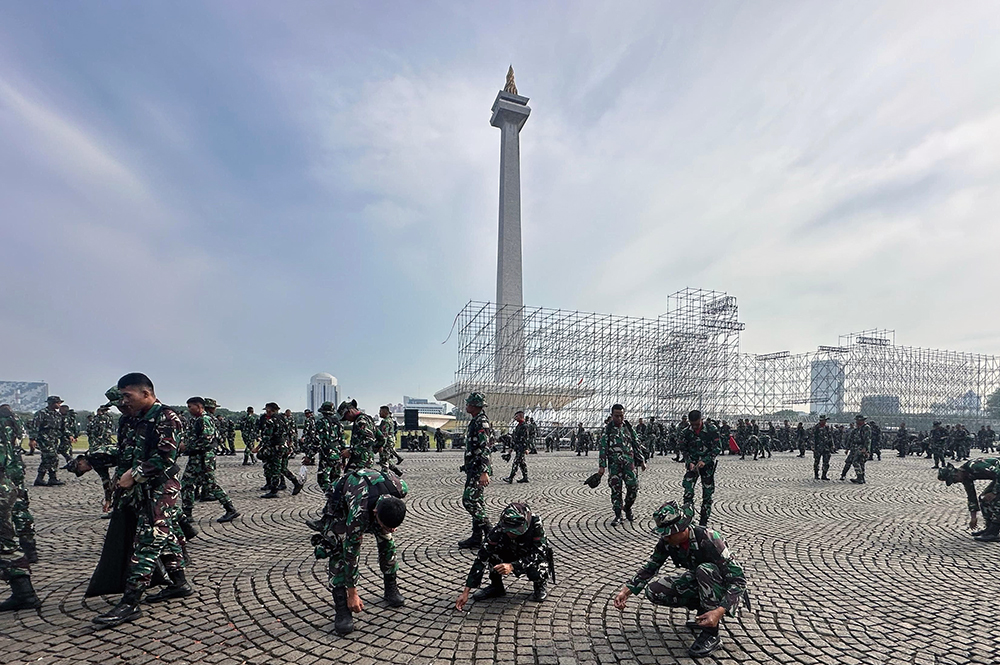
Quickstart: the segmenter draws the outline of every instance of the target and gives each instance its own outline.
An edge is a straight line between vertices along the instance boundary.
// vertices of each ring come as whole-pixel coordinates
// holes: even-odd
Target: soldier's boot
[[[13,611],[23,609],[32,609],[40,607],[41,603],[34,590],[29,576],[25,575],[10,578],[10,584],[12,595],[0,605],[0,612],[7,611]]]
[[[709,508],[703,504],[700,510],[699,523],[700,526],[708,526],[709,518]]]
[[[502,478],[503,482],[507,483],[508,484],[512,484],[513,482],[514,475],[512,473],[510,476]]]
[[[627,521],[631,523],[634,522],[634,518],[631,505],[626,505],[624,508],[624,516]]]
[[[296,478],[292,480],[293,484],[293,490],[291,491],[291,495],[294,496],[300,493],[304,487],[304,483],[301,482]]]
[[[459,542],[457,547],[460,549],[476,549],[481,547],[483,534],[482,525],[474,519],[472,529],[472,535],[468,538]]]
[[[37,546],[33,536],[28,536],[19,538],[20,547],[24,555],[25,559],[29,564],[33,564],[39,561],[37,550]]]
[[[491,570],[490,575],[490,582],[487,586],[477,590],[473,595],[473,599],[477,601],[506,596],[506,593],[501,576]]]
[[[40,470],[34,482],[34,486],[46,486],[48,483],[44,480],[45,472]]]
[[[277,488],[277,490],[281,491],[282,490],[287,490],[287,485],[285,480],[284,477],[282,477]]]
[[[866,484],[866,482],[864,476],[862,475],[851,479],[850,482],[856,484]]]
[[[178,521],[179,526],[186,540],[189,541],[194,539],[199,535],[199,531],[193,524],[189,515],[184,513]]]
[[[814,470],[814,479],[818,480],[820,479],[820,475],[818,470]]]
[[[824,480],[829,481],[830,479],[828,477],[827,473],[824,472],[821,478],[821,480]]]
[[[124,623],[133,621],[141,616],[140,601],[144,590],[141,588],[127,588],[122,598],[116,606],[110,611],[95,617],[92,621],[97,624],[108,627],[113,627]]]
[[[396,573],[391,573],[384,576],[384,593],[383,597],[389,607],[397,608],[405,605],[405,599],[400,593],[398,588],[397,577]]]
[[[621,512],[621,509],[616,508],[614,512],[615,512],[615,517],[611,524],[612,527],[616,527],[622,524],[623,520]]]
[[[534,587],[531,599],[536,602],[543,602],[547,597],[547,585],[545,579],[542,579],[534,581]]]
[[[333,598],[336,612],[334,624],[335,631],[340,635],[346,635],[354,631],[354,623],[352,614],[348,606],[347,599],[347,590],[343,586],[333,589]]]
[[[49,479],[47,485],[50,486],[60,486],[66,484],[62,481],[58,480],[55,471],[50,471],[48,475],[49,475]]]
[[[226,501],[223,506],[226,511],[224,515],[217,519],[217,523],[226,523],[231,522],[241,515],[241,514],[230,501]]]
[[[976,540],[980,542],[1000,542],[1000,520],[990,523],[984,531],[984,532],[974,538]]]
[[[187,583],[184,571],[182,570],[169,571],[170,584],[164,587],[155,594],[147,597],[147,602],[152,603],[159,602],[175,598],[181,598],[189,596],[194,593],[193,588]]]
[[[529,481],[528,477],[526,472],[525,471],[522,478],[517,481],[517,483],[528,483]]]
[[[700,658],[708,655],[717,649],[721,646],[721,640],[718,635],[718,628],[712,629],[703,629],[696,639],[694,643],[689,649],[689,654],[694,658]]]

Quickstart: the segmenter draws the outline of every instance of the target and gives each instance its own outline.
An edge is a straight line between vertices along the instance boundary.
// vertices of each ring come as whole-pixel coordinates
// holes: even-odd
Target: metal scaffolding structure
[[[614,402],[624,404],[631,418],[653,415],[673,421],[694,407],[719,419],[786,417],[797,411],[801,420],[815,420],[821,412],[845,421],[857,410],[888,424],[900,418],[921,426],[933,419],[971,424],[987,422],[987,398],[1000,388],[1000,356],[899,346],[892,330],[873,329],[840,336],[838,346],[821,346],[813,353],[746,354],[740,351],[740,334],[746,326],[739,321],[737,298],[722,292],[688,288],[668,296],[666,313],[655,319],[543,308],[498,308],[491,302],[469,302],[457,316],[459,347],[455,383],[435,395],[458,406],[471,390],[486,391],[492,404],[490,412],[500,422],[522,407],[538,421],[600,425]],[[514,376],[497,371],[498,360],[513,354],[524,371]]]

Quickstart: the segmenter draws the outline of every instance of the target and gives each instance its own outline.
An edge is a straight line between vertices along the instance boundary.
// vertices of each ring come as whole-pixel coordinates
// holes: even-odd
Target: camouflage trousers
[[[256,457],[253,450],[256,444],[256,440],[250,440],[244,439],[244,447],[245,445],[243,464],[246,465],[256,462]]]
[[[1000,481],[994,480],[984,490],[982,494],[979,498],[980,509],[987,524],[991,524],[1000,521],[1000,490]],[[994,494],[992,501],[984,500],[983,495]]]
[[[214,453],[207,452],[205,453],[192,453],[189,457],[181,481],[181,495],[183,510],[186,515],[190,516],[193,506],[196,490],[202,487],[202,496],[217,500],[225,506],[230,504],[229,496],[218,483],[215,476]]]
[[[865,466],[869,455],[864,450],[853,450],[848,453],[841,476],[842,480],[845,477],[849,468],[853,468],[857,480],[865,480]]]
[[[317,482],[325,492],[329,492],[340,478],[342,473],[342,466],[340,461],[339,454],[335,453],[320,446],[317,452],[317,469],[316,474]]]
[[[168,572],[182,569],[185,565],[184,553],[177,534],[179,530],[177,525],[180,515],[179,502],[181,489],[180,482],[175,478],[170,478],[157,488],[144,488],[146,495],[137,511],[137,524],[133,552],[130,563],[126,588],[148,588],[158,560],[162,561]]]
[[[20,487],[8,480],[0,480],[0,580],[7,581],[14,577],[26,576],[30,574],[28,561],[20,547],[18,538],[19,534],[15,525],[14,518],[15,506],[23,493]]]
[[[478,474],[467,474],[467,476],[462,498],[462,503],[464,508],[472,517],[475,523],[483,524],[487,522],[487,518],[485,506],[484,489],[479,483],[480,477]]]
[[[612,507],[616,515],[620,513],[623,507],[623,484],[625,488],[624,509],[631,509],[637,497],[639,483],[637,473],[633,464],[618,463],[609,459],[608,468],[608,485],[611,490],[611,499]]]
[[[328,566],[328,586],[331,590],[335,589],[355,586],[354,580],[348,579],[347,570],[350,557],[351,569],[358,571],[360,563],[360,548],[356,551],[345,551],[344,542],[343,536],[333,534],[333,542],[334,546],[329,549],[330,558]],[[396,574],[398,570],[395,545],[393,534],[383,532],[379,527],[368,529],[368,533],[372,534],[376,541],[378,553],[378,563],[383,576]]]
[[[518,469],[521,470],[523,478],[527,478],[526,451],[515,452],[510,474],[508,478],[513,479]]]
[[[715,564],[705,563],[699,565],[693,570],[688,570],[677,576],[668,576],[656,579],[648,584],[645,590],[646,597],[654,604],[671,607],[683,607],[704,612],[719,607],[725,595],[727,588],[720,570]],[[731,609],[727,614],[733,614]]]
[[[73,443],[72,439],[66,438],[61,440],[58,449],[58,454],[64,457],[68,462],[72,454],[73,450],[72,449]]]
[[[38,445],[41,457],[38,469],[38,476],[40,477],[46,474],[54,478],[58,465],[58,461],[57,444],[47,442],[39,441]]]
[[[934,462],[934,467],[943,466],[947,463],[946,462],[944,452],[944,446],[932,444],[929,449],[933,456]]]
[[[822,476],[826,477],[830,468],[831,452],[828,450],[814,450],[814,476],[819,476],[822,462]]]
[[[287,469],[288,456],[276,451],[261,449],[260,454],[260,458],[263,465],[264,476],[267,482],[267,487],[277,492],[282,476],[297,483],[297,478]]]
[[[12,520],[15,533],[21,540],[32,540],[35,535],[34,521],[29,509],[30,503],[27,491],[22,488],[17,487],[17,495],[12,506]]]
[[[716,468],[716,461],[708,462],[699,469],[696,465],[694,470],[688,470],[683,477],[682,483],[683,489],[683,504],[694,504],[695,487],[700,477],[702,484],[702,498],[701,517],[703,521],[707,521],[710,516],[713,503],[713,498],[715,486],[714,475]]]

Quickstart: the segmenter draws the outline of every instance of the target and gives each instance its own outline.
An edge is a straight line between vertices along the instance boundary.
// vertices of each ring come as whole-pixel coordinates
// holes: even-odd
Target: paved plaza
[[[118,598],[83,599],[84,589],[98,557],[107,521],[98,519],[101,490],[95,473],[57,488],[30,488],[42,560],[32,570],[42,609],[0,616],[0,663],[297,663],[419,663],[568,665],[572,663],[691,663],[685,611],[657,608],[641,597],[632,598],[624,614],[611,607],[611,597],[645,560],[656,542],[649,515],[663,500],[681,497],[681,465],[657,456],[641,478],[636,525],[613,528],[608,488],[589,489],[581,481],[598,467],[596,453],[584,458],[567,452],[529,456],[530,485],[499,483],[508,467],[494,454],[496,476],[486,495],[493,518],[507,501],[525,500],[541,515],[556,553],[557,579],[544,603],[530,602],[531,583],[514,580],[505,598],[476,603],[464,614],[452,609],[473,557],[454,546],[471,528],[461,503],[460,453],[404,453],[409,513],[398,533],[400,585],[408,606],[394,611],[383,602],[373,542],[365,541],[361,592],[365,605],[354,634],[342,639],[333,632],[334,608],[325,584],[325,561],[315,561],[304,520],[317,515],[324,500],[313,479],[300,496],[261,501],[262,467],[241,467],[239,457],[219,457],[220,478],[244,516],[232,525],[213,522],[223,512],[217,503],[198,503],[194,512],[202,535],[190,543],[193,597],[145,607],[142,619],[113,629],[97,630],[90,620]],[[723,648],[702,662],[836,664],[877,663],[999,663],[1000,545],[973,542],[968,533],[964,491],[936,481],[929,459],[896,459],[889,451],[882,462],[870,462],[867,486],[812,480],[812,459],[782,453],[761,461],[720,458],[713,520],[748,573],[752,607],[722,625]],[[39,457],[25,457],[32,478]],[[843,454],[834,457],[834,478],[843,462]]]

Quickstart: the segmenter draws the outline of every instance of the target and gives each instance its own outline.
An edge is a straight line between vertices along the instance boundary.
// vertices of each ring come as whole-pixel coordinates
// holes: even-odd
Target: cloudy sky
[[[993,3],[670,2],[618,3],[43,2],[11,0],[0,4],[0,339],[4,340],[0,379],[46,381],[74,406],[91,409],[122,372],[146,371],[169,402],[204,393],[233,408],[270,401],[302,409],[309,375],[328,370],[365,406],[430,394],[453,380],[455,341],[442,345],[455,314],[468,300],[491,300],[495,287],[499,131],[489,126],[490,107],[510,63],[533,112],[521,135],[525,304],[645,316],[663,313],[666,294],[688,286],[726,291],[739,297],[746,352],[809,351],[847,332],[874,327],[895,328],[897,343],[1000,354],[1000,312],[993,301],[1000,244],[1000,17]]]

